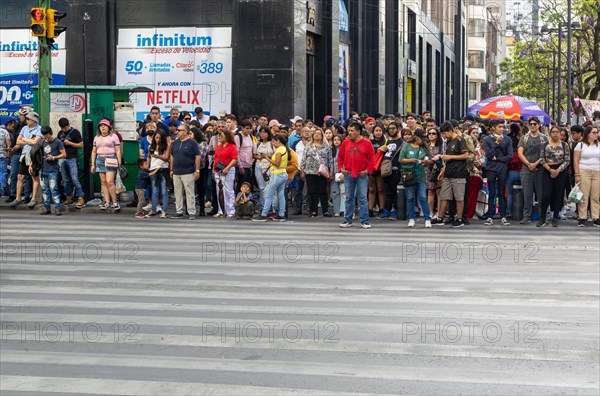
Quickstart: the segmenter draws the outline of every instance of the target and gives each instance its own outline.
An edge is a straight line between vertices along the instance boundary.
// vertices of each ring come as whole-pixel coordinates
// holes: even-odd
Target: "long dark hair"
[[[408,143],[411,143],[416,142],[416,139],[419,139],[420,143],[419,148],[424,148],[427,154],[430,155],[430,152],[429,143],[427,140],[427,136],[425,132],[422,128],[416,128],[413,135],[408,141]],[[421,139],[418,135],[419,134],[425,134],[425,139]]]
[[[157,150],[160,154],[162,154],[166,151],[167,147],[167,139],[166,135],[163,130],[159,129],[157,129],[153,135],[152,137],[152,141],[150,145],[149,152],[152,153]],[[156,147],[156,143],[155,140],[157,135],[161,137],[161,140],[158,147]]]
[[[273,137],[271,130],[271,128],[267,126],[264,126],[260,128],[260,132],[258,138],[259,138],[258,141],[257,145],[261,143],[262,143],[262,139],[260,137],[260,133],[265,132],[266,132],[268,136],[267,141],[271,141]]]
[[[589,136],[592,130],[594,129],[598,130],[600,128],[592,126],[589,126],[584,129],[582,142],[589,146],[590,145]],[[598,140],[596,140],[595,145],[599,145]]]
[[[434,130],[437,134],[437,136],[436,140],[434,144],[435,147],[442,147],[443,145],[443,140],[441,134],[441,133],[438,127],[430,127],[432,128],[427,128],[427,132],[428,134],[430,130]],[[429,141],[428,136],[427,134],[427,142],[429,146]]]
[[[231,131],[226,128],[224,128],[221,132],[223,133],[225,137],[225,141],[229,144],[234,144],[234,138],[232,133],[231,132]],[[221,145],[223,142],[222,140]]]
[[[276,140],[286,147],[288,157],[288,161],[291,157],[290,149],[287,145],[287,143],[288,139],[284,136],[280,134],[273,136],[273,140]]]

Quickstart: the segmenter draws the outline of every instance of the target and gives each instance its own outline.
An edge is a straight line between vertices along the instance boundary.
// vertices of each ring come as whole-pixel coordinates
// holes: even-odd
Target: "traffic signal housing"
[[[31,29],[33,37],[46,37],[46,18],[45,9],[40,7],[35,7],[31,9]]]
[[[66,27],[58,25],[60,19],[64,18],[67,14],[66,12],[58,11],[54,9],[47,9],[47,31],[46,38],[51,39],[58,37],[62,32],[66,31]]]

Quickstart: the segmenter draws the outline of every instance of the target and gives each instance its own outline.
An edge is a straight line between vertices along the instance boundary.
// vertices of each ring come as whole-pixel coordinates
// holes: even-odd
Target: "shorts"
[[[95,165],[96,170],[95,168],[96,173],[103,173],[112,172],[116,173],[116,172],[118,168],[111,168],[107,167],[104,165],[106,157],[107,158],[116,158],[116,156],[115,155],[103,156],[98,155],[96,158]]]
[[[29,172],[29,165],[27,165],[25,164],[25,160],[23,157],[22,159],[19,163],[19,167],[18,172],[19,175],[32,176]],[[39,174],[39,170],[36,172],[32,175],[37,177]]]
[[[460,178],[443,178],[441,184],[441,191],[440,196],[441,200],[449,201],[453,199],[457,201],[463,201],[465,193],[466,185],[466,179]]]

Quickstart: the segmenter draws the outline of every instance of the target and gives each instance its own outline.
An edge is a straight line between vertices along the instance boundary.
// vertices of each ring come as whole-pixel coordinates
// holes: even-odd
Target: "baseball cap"
[[[279,127],[281,124],[277,121],[279,120],[273,119],[268,123],[269,128],[270,127],[277,126]]]
[[[25,116],[30,112],[34,109],[28,106],[24,106],[20,108],[18,112],[19,115]]]
[[[303,118],[299,116],[295,116],[294,118],[290,119],[291,123],[294,124],[298,121],[303,121]]]
[[[372,123],[370,122],[375,122],[375,119],[372,117],[367,117],[364,122],[366,123],[364,124]]]

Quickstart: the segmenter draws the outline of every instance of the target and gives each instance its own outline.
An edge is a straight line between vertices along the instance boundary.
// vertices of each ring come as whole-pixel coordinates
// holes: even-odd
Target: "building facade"
[[[198,105],[214,114],[224,111],[246,116],[263,113],[284,120],[295,115],[318,120],[329,114],[344,120],[350,110],[374,114],[430,110],[434,117],[441,120],[464,115],[467,104],[467,8],[461,0],[200,0],[60,0],[52,3],[53,8],[66,10],[66,84],[77,85],[84,83],[84,23],[86,28],[87,83],[91,85],[144,85],[154,90],[154,94],[136,94],[135,99],[140,114],[156,103],[166,112],[171,106],[190,111]],[[36,2],[28,0],[11,3],[1,14],[15,17],[0,19],[0,29],[29,29],[29,10]],[[90,20],[82,19],[86,12]]]

